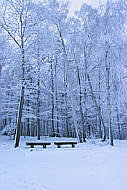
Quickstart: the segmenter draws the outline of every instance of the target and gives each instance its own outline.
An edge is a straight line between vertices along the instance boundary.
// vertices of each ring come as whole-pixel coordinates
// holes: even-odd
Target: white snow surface
[[[21,141],[20,147],[15,149],[13,140],[9,140],[8,137],[0,136],[0,190],[127,190],[127,140],[119,141],[115,141],[115,147],[110,147],[107,143],[103,143],[99,140],[90,140],[85,143],[76,145],[76,148],[72,148],[68,146],[63,146],[62,148],[58,149],[55,145],[49,146],[45,149],[39,146],[32,149],[26,146],[26,141],[37,141],[36,139],[30,138],[22,138]],[[59,139],[55,138],[42,138],[41,141],[49,141],[53,142]],[[62,141],[67,139],[60,139]]]

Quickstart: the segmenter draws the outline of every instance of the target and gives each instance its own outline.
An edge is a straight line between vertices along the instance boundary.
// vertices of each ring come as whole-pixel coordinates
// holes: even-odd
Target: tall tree
[[[19,145],[21,129],[21,125],[23,108],[24,101],[25,81],[25,47],[31,35],[30,30],[32,29],[31,28],[36,24],[32,22],[32,13],[33,4],[31,0],[20,0],[22,1],[15,0],[11,0],[9,1],[5,0],[4,2],[3,15],[2,19],[0,23],[1,27],[6,31],[10,38],[17,46],[20,50],[21,54],[21,69],[22,73],[21,86],[21,91],[19,107],[18,116],[17,129],[17,133],[16,138],[15,147],[18,147]]]

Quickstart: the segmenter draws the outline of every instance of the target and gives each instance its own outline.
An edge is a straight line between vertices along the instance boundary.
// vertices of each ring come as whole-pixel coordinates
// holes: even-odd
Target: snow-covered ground
[[[127,141],[115,141],[115,146],[111,147],[105,143],[104,144],[98,140],[94,141],[89,141],[85,144],[78,144],[75,149],[68,146],[59,149],[52,145],[46,149],[42,149],[41,147],[35,147],[32,152],[31,149],[26,147],[25,143],[29,139],[22,139],[21,145],[19,148],[15,149],[13,145],[15,143],[11,140],[8,140],[8,137],[0,136],[0,190],[127,190]],[[54,141],[54,139],[47,139],[41,140]]]

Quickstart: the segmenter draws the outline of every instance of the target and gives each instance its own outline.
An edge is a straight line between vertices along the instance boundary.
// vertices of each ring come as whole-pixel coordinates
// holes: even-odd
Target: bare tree
[[[4,3],[3,16],[1,21],[0,22],[1,27],[6,31],[12,41],[17,45],[20,50],[21,54],[21,69],[22,73],[21,86],[21,91],[19,107],[18,116],[17,127],[17,131],[16,138],[15,147],[18,147],[19,145],[21,129],[21,125],[23,108],[24,100],[25,82],[25,47],[31,35],[32,34],[28,33],[28,27],[30,30],[35,23],[33,24],[31,19],[31,15],[32,1],[30,0],[23,0],[19,1],[17,0],[13,0],[7,1],[5,0]]]

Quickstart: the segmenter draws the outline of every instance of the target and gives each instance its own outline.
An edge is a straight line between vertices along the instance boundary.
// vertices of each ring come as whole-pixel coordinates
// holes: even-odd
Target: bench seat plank
[[[47,145],[51,145],[51,143],[47,142],[26,142],[26,145],[30,145],[31,148],[35,148],[33,147],[37,145],[42,145],[44,149],[45,148],[46,148]]]
[[[78,143],[76,142],[54,142],[55,146],[56,144],[58,148],[61,148],[61,145],[72,145],[72,149],[73,148],[76,146],[74,145]]]

